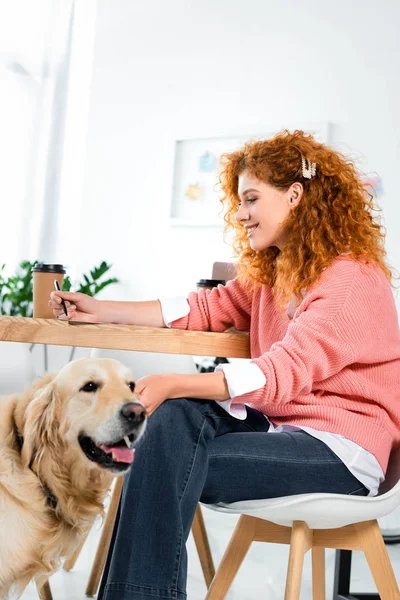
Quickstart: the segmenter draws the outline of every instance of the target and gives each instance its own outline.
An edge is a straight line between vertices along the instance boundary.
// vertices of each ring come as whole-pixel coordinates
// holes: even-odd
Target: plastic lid
[[[201,280],[197,281],[196,286],[201,287],[216,287],[220,284],[225,286],[226,281],[224,280],[210,279],[199,279]]]
[[[32,269],[33,272],[38,272],[57,273],[61,273],[65,274],[66,272],[65,267],[61,264],[51,264],[39,263],[34,267]]]

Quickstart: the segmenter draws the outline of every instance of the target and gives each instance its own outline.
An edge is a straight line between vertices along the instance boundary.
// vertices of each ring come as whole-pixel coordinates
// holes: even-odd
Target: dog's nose
[[[140,403],[130,402],[126,402],[121,408],[121,413],[124,418],[133,423],[140,424],[144,421],[146,414],[144,407]]]

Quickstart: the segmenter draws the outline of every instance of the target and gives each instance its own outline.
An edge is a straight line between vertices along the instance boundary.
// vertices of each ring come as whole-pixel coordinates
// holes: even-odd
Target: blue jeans
[[[302,431],[267,434],[268,422],[258,411],[248,408],[247,420],[241,421],[233,418],[214,401],[178,399],[165,401],[149,419],[146,434],[138,444],[132,469],[125,479],[121,505],[98,598],[104,600],[186,599],[187,556],[185,546],[199,500],[205,503],[230,502],[253,499],[263,499],[303,493],[326,492],[344,494],[367,495],[368,491],[350,472],[333,452],[321,441]]]

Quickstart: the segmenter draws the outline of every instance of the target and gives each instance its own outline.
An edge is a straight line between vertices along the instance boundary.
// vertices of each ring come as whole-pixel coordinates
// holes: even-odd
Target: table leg
[[[352,555],[352,551],[348,550],[337,550],[335,560],[335,570],[334,579],[333,600],[380,600],[380,596],[375,593],[350,593],[351,567]]]

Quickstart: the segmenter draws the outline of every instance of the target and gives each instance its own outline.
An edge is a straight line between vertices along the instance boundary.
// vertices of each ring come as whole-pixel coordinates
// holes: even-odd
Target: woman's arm
[[[53,310],[54,315],[61,320],[69,320],[94,323],[99,322],[134,325],[152,327],[165,327],[161,304],[159,300],[132,302],[98,300],[85,294],[75,292],[53,291],[50,296],[49,305]],[[251,303],[248,295],[236,279],[228,282],[226,286],[221,285],[206,293],[202,290],[189,294],[189,314],[177,319],[172,323],[172,327],[193,330],[222,332],[232,326],[241,331],[248,331],[250,324]],[[61,298],[65,301],[68,315],[64,315],[61,305]]]
[[[229,399],[228,387],[223,372],[213,372],[215,373],[195,374],[179,374],[171,373],[151,375],[143,377],[136,382],[135,391],[146,409],[148,418],[156,409],[161,404],[166,400],[176,398],[194,398],[220,401]]]
[[[87,295],[77,292],[66,292],[59,291],[52,292],[48,305],[53,309],[53,313],[61,320],[71,320],[95,323],[102,322],[143,326],[152,327],[165,327],[161,309],[161,305],[158,300],[134,302],[112,301],[98,300]],[[61,305],[61,299],[65,300],[68,316],[64,315]]]
[[[162,314],[160,300],[153,300],[151,301],[132,301],[128,302],[118,301],[101,301],[101,306],[99,314],[99,321],[109,322],[119,324],[125,324],[160,328],[165,326]]]
[[[223,332],[232,326],[241,331],[249,331],[251,314],[251,306],[252,302],[250,292],[240,283],[238,279],[228,281],[225,286],[219,285],[211,290],[202,290],[190,293],[187,300],[189,304],[190,310],[188,314],[172,323],[173,328],[188,330]]]
[[[173,374],[171,377],[171,383],[172,389],[170,398],[193,398],[214,400],[221,401],[229,399],[230,397],[225,376],[221,370],[217,372],[197,374]]]

